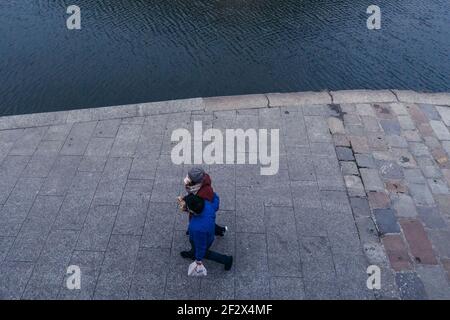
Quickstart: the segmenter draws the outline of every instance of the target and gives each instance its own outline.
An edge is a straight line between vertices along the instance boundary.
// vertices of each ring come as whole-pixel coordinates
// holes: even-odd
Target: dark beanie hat
[[[187,208],[192,211],[195,215],[201,214],[204,208],[204,199],[198,196],[193,194],[188,194],[184,199],[186,203]]]
[[[202,182],[205,174],[205,172],[202,167],[196,166],[195,166],[188,171],[188,176],[193,183],[196,184]]]

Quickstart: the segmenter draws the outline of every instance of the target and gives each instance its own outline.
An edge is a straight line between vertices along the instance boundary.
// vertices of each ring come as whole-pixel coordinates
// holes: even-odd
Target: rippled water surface
[[[368,88],[372,89],[393,88],[433,91],[450,91],[450,0],[379,0],[375,2],[382,8],[382,31],[369,31],[366,27],[366,8],[375,1],[369,0],[116,0],[0,0],[0,114],[5,115],[133,103],[191,97],[268,92],[304,91],[308,90]],[[76,3],[82,9],[82,31],[69,31],[66,27],[66,6]]]

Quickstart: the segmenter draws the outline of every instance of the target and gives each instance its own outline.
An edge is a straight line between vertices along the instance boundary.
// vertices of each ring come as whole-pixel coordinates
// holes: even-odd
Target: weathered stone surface
[[[355,162],[353,161],[340,161],[340,164],[342,172],[345,175],[359,175],[359,172],[358,167],[357,167]]]
[[[374,91],[368,90],[350,90],[346,91],[333,91],[329,93],[333,96],[333,102],[338,104],[343,103],[368,103],[381,102],[379,103],[388,102],[392,102],[397,101],[396,97],[391,91],[385,90]]]
[[[439,140],[450,140],[450,133],[448,129],[442,121],[439,121],[433,120],[429,122],[435,134]]]
[[[309,298],[374,299],[374,294],[365,288],[367,264],[378,264],[382,270],[382,290],[376,292],[375,298],[439,298],[445,288],[446,266],[450,271],[449,234],[450,210],[448,140],[441,140],[447,107],[409,103],[373,101],[361,104],[331,102],[331,94],[325,92],[317,94],[297,94],[216,98],[216,106],[232,110],[205,111],[205,99],[192,99],[98,109],[74,110],[45,120],[45,126],[0,131],[0,298],[123,299],[249,299],[294,299]],[[204,128],[280,128],[280,168],[275,176],[260,176],[260,165],[209,165],[205,167],[221,200],[216,222],[229,228],[224,237],[217,237],[213,245],[214,250],[235,256],[235,264],[230,272],[225,272],[222,265],[207,261],[208,277],[200,281],[186,276],[187,262],[178,253],[189,248],[189,237],[185,234],[188,218],[177,210],[175,198],[185,193],[181,180],[192,165],[173,165],[170,154],[174,145],[170,140],[172,131],[178,128],[193,129],[193,122],[202,120]],[[64,285],[67,264],[81,265],[83,276],[82,290],[69,293]],[[356,161],[339,162],[336,147],[353,148]],[[27,121],[17,118],[2,123],[21,126]],[[331,116],[337,127],[331,130],[328,120]],[[356,92],[347,92],[336,97],[352,97]],[[364,99],[381,95],[369,93]],[[310,99],[322,96],[324,101]],[[279,108],[271,103],[284,104]]]
[[[446,93],[422,93],[406,90],[393,90],[398,98],[398,100],[402,102],[413,103],[418,103],[436,105],[450,105],[450,94]]]
[[[446,126],[450,126],[450,111],[448,107],[440,106],[436,107],[436,108],[442,120],[445,124]]]
[[[396,211],[396,213],[398,217],[416,217],[417,215],[417,211],[413,200],[410,196],[403,194],[397,194],[399,195],[393,196],[393,206]]]
[[[431,243],[422,225],[419,220],[413,219],[401,219],[400,222],[406,239],[409,245],[412,254],[417,263],[424,264],[438,264],[434,254]]]
[[[221,110],[240,109],[261,108],[269,106],[269,101],[265,95],[255,94],[257,95],[234,96],[218,97],[207,98],[203,99],[204,101],[206,111],[216,111]],[[275,106],[281,106],[280,104]]]
[[[386,193],[382,192],[369,192],[368,195],[369,203],[372,209],[380,209],[389,208],[390,206],[390,200]]]
[[[360,171],[364,186],[367,191],[383,191],[384,189],[384,184],[380,178],[377,170],[373,169],[371,169],[361,168]]]
[[[349,194],[351,196],[356,196],[363,197],[366,195],[365,192],[364,187],[361,181],[360,177],[352,175],[350,176],[344,176],[345,183]]]
[[[269,102],[269,107],[286,106],[298,106],[320,104],[330,104],[332,103],[330,95],[326,92],[302,92],[298,93],[270,93],[266,95]]]
[[[408,254],[408,250],[400,235],[385,235],[382,239],[383,244],[385,248],[390,261],[392,268],[396,271],[408,270],[411,269],[411,262]]]
[[[427,294],[430,299],[437,300],[446,300],[450,299],[449,283],[448,283],[445,271],[442,267],[438,266],[421,266],[417,268],[417,272],[423,283]]]
[[[345,134],[345,130],[344,126],[342,122],[343,121],[338,118],[334,117],[329,117],[327,121],[328,121],[328,125],[332,134]]]
[[[396,274],[396,282],[400,292],[401,299],[408,300],[424,300],[428,299],[423,283],[415,272],[400,272]]]
[[[343,161],[350,161],[354,160],[352,149],[344,147],[336,147],[336,153],[338,160]]]
[[[400,229],[394,212],[392,209],[375,209],[374,212],[375,221],[379,231],[381,235],[392,233],[399,233]]]

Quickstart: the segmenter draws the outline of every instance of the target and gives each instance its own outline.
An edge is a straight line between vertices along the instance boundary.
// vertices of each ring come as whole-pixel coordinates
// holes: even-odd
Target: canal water
[[[393,88],[426,91],[450,91],[450,0],[176,0],[0,0],[0,115],[18,114],[124,104],[193,97],[271,92],[282,92],[330,89],[334,90],[364,88],[371,89]],[[81,7],[82,31],[69,31],[66,26],[67,8],[71,3]],[[382,15],[382,30],[375,31],[366,29],[367,7],[373,4],[380,6]]]

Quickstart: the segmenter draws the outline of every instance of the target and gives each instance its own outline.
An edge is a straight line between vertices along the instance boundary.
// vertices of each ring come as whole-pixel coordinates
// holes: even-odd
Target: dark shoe
[[[187,230],[186,233],[186,235],[189,235],[189,230]]]
[[[233,262],[233,258],[234,257],[230,256],[229,255],[228,260],[225,264],[225,270],[228,271],[231,269]]]
[[[228,229],[228,227],[226,226],[224,227],[220,227],[220,230],[217,231],[216,236],[218,236],[223,237]]]
[[[182,251],[181,253],[180,251],[180,255],[184,258],[186,259],[190,259],[194,260],[194,256],[193,256],[192,252],[188,251]]]

